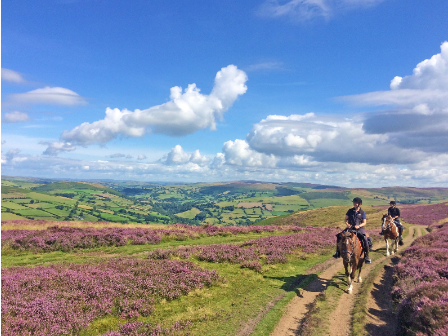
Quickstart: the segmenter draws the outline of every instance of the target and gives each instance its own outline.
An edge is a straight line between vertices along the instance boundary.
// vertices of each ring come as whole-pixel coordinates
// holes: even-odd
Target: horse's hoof
[[[362,283],[362,278],[358,278],[358,282],[361,283]]]

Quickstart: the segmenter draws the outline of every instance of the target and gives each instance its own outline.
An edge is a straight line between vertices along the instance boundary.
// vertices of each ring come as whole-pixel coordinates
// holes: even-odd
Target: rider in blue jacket
[[[349,209],[346,214],[345,219],[345,223],[347,227],[343,232],[349,229],[355,230],[362,243],[365,256],[365,263],[371,263],[371,259],[369,257],[369,246],[365,230],[366,222],[367,218],[365,212],[361,208],[362,201],[360,197],[353,198],[353,208]],[[337,246],[336,251],[336,253],[332,256],[335,258],[340,258],[340,253]],[[340,236],[338,233],[337,238],[337,245],[340,240]]]

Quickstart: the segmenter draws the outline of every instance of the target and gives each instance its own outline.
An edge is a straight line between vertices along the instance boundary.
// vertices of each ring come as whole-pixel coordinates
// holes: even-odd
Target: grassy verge
[[[391,262],[391,258],[386,258],[385,260],[375,266],[368,274],[364,279],[359,291],[355,299],[355,302],[353,312],[352,335],[355,336],[361,336],[368,335],[366,328],[365,330],[367,311],[367,300],[369,295],[372,290],[373,286],[373,282],[385,265]],[[425,227],[419,228],[415,228],[414,226],[414,232],[413,237],[416,237],[418,229],[420,229],[423,235],[426,231]],[[409,230],[405,230],[403,233],[403,238],[406,238],[409,234]],[[401,253],[399,251],[397,254]]]
[[[361,336],[368,335],[365,325],[367,312],[367,300],[370,293],[373,287],[373,283],[375,279],[386,264],[390,262],[390,259],[387,258],[382,262],[376,265],[369,273],[365,278],[355,299],[355,302],[353,312],[352,335],[355,336]]]
[[[153,314],[146,318],[139,317],[138,321],[168,326],[179,320],[188,320],[193,322],[192,333],[196,335],[206,335],[217,336],[234,335],[249,321],[253,320],[270,302],[280,295],[284,296],[277,304],[265,317],[259,325],[267,325],[257,329],[253,335],[268,335],[275,325],[282,313],[282,309],[295,294],[299,279],[303,279],[307,269],[327,259],[329,255],[318,255],[305,260],[293,260],[287,264],[273,265],[267,266],[265,271],[261,274],[251,270],[241,268],[237,265],[225,263],[212,263],[193,261],[202,267],[211,270],[215,270],[227,281],[213,287],[194,291],[187,295],[172,301],[163,301],[157,305]],[[117,317],[107,316],[93,322],[81,335],[86,336],[97,335],[112,330],[116,330],[124,321]],[[300,282],[299,286],[303,286],[306,282]]]
[[[294,286],[294,290],[286,293],[274,306],[272,309],[270,309],[257,325],[257,326],[251,336],[266,336],[270,335],[275,328],[283,314],[285,308],[297,293],[296,291],[301,288],[303,288],[316,278],[318,274],[312,274],[304,277],[298,284]]]

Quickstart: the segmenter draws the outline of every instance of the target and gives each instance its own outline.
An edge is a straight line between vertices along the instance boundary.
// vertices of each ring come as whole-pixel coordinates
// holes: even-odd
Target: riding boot
[[[338,246],[340,239],[339,235],[337,235],[337,239],[336,250],[335,255],[334,253],[333,258],[337,258],[336,259],[340,257],[340,252]]]
[[[403,231],[403,227],[399,226],[398,228],[399,232],[399,245],[403,245],[404,244],[403,241],[402,235]]]
[[[369,259],[369,254],[368,250],[365,250],[364,253],[365,257],[364,258],[366,264],[370,264],[372,262],[370,258]]]

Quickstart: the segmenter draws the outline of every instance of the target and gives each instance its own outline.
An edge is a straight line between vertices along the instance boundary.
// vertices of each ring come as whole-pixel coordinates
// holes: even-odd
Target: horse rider
[[[391,216],[394,221],[394,222],[398,229],[399,233],[399,241],[402,242],[402,236],[403,230],[404,228],[399,219],[400,215],[400,211],[399,208],[396,207],[396,203],[395,201],[391,201],[390,203],[390,207],[388,209],[388,215]],[[382,230],[380,234],[381,234],[382,236],[384,227],[382,225]]]
[[[371,259],[369,257],[369,246],[365,230],[366,222],[367,218],[365,212],[361,208],[362,201],[360,197],[353,198],[353,208],[349,209],[346,214],[345,219],[345,223],[347,228],[342,231],[344,232],[350,229],[356,231],[358,237],[361,241],[365,256],[365,263],[371,263]],[[341,238],[339,233],[337,236],[337,242],[336,253],[332,256],[335,258],[340,258],[340,253],[338,248],[338,244]]]

